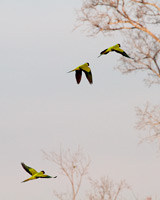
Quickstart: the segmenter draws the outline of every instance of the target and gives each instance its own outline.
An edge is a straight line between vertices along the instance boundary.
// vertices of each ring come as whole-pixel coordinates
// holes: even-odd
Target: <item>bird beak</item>
[[[98,57],[103,56],[101,54],[96,58],[100,58]]]

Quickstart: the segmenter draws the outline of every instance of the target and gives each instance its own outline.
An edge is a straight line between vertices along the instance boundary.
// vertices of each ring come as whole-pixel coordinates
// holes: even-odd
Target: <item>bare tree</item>
[[[144,130],[148,129],[149,131],[149,135],[141,138],[141,142],[145,141],[154,142],[158,142],[160,146],[160,106],[151,106],[148,102],[143,109],[142,109],[138,107],[136,109],[137,116],[139,117],[139,121],[137,122],[136,127],[137,129]]]
[[[66,151],[62,150],[61,149],[59,153],[52,152],[48,153],[44,151],[42,151],[45,159],[46,159],[52,162],[58,166],[60,170],[60,173],[68,180],[71,190],[66,192],[64,192],[64,187],[62,192],[58,192],[54,189],[54,194],[58,200],[74,200],[78,199],[78,194],[82,185],[82,181],[84,178],[88,173],[88,171],[90,163],[90,159],[82,153],[82,151],[79,147],[73,154],[68,148]],[[125,181],[121,181],[118,183],[116,183],[109,178],[108,177],[106,178],[104,177],[98,180],[95,180],[91,178],[87,179],[89,182],[91,189],[87,191],[87,193],[84,199],[93,200],[126,200],[128,199],[128,195],[134,200],[139,200],[134,193],[132,189]]]
[[[118,31],[125,37],[123,46],[127,49],[127,53],[134,59],[129,59],[121,56],[121,61],[117,68],[124,74],[127,74],[131,72],[140,71],[147,75],[144,80],[149,86],[153,84],[160,84],[160,36],[159,32],[160,24],[160,0],[85,0],[82,5],[81,9],[77,15],[77,19],[79,23],[77,26],[86,25],[85,31],[86,29],[91,37],[101,32],[105,35],[112,32]],[[150,106],[149,110],[138,109],[137,114],[139,118],[139,122],[136,128],[149,128],[150,132],[149,133],[150,135],[146,137],[146,141],[147,140],[159,139],[159,126],[154,122],[159,121],[158,117],[153,123],[153,118],[149,118],[154,115],[153,110],[156,109],[156,113],[155,117],[160,115],[160,106]],[[150,125],[145,122],[150,120]],[[144,139],[140,141],[145,141],[145,137]],[[151,114],[149,112],[152,110]]]
[[[102,178],[98,180],[92,180],[94,179],[90,178],[91,191],[87,193],[87,199],[92,200],[126,200],[130,199],[135,200],[140,200],[135,194],[130,186],[123,180],[118,183],[116,183],[109,178],[102,177]],[[152,200],[152,197],[148,197],[143,200]]]
[[[60,173],[66,177],[67,177],[71,187],[71,191],[68,195],[68,193],[56,193],[58,192],[54,191],[55,196],[59,199],[62,200],[70,199],[68,200],[75,200],[79,192],[84,176],[87,175],[89,166],[90,164],[90,159],[82,153],[82,151],[79,147],[78,150],[76,152],[72,153],[69,148],[67,151],[60,150],[60,151],[58,154],[54,152],[49,153],[43,152],[45,159],[49,160],[53,162],[59,167],[60,171]]]
[[[91,186],[92,190],[92,192],[88,193],[88,196],[89,200],[117,200],[119,199],[121,195],[120,195],[126,188],[128,191],[129,187],[125,182],[126,181],[121,181],[120,183],[116,184],[108,178],[101,178],[100,180],[96,180],[90,179]]]

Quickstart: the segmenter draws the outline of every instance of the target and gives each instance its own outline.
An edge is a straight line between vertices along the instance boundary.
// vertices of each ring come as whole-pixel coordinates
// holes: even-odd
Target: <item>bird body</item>
[[[75,71],[75,75],[77,83],[78,85],[80,83],[82,76],[82,71],[85,73],[86,77],[91,85],[93,83],[91,70],[89,66],[89,63],[83,63],[85,64],[81,65],[74,69],[68,72],[69,73]]]
[[[23,163],[21,163],[21,164],[25,171],[29,173],[31,176],[31,177],[21,182],[27,182],[27,181],[36,179],[41,178],[55,178],[58,176],[53,177],[45,174],[45,172],[43,171],[38,172],[34,169],[28,166]]]
[[[103,55],[108,54],[110,52],[114,51],[126,57],[130,58],[132,57],[129,57],[125,51],[120,48],[120,44],[117,44],[113,46],[106,49],[102,51],[98,57],[102,56]]]

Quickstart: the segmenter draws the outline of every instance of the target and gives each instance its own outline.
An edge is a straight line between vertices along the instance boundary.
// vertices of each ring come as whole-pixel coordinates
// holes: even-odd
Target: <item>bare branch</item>
[[[146,137],[146,135],[142,138],[140,142],[146,141],[153,142],[157,141],[160,142],[160,106],[155,106],[151,107],[149,103],[147,103],[144,108],[145,109],[142,109],[138,107],[136,108],[136,112],[139,119],[139,120],[136,125],[136,128],[140,130],[144,130],[148,129],[149,131],[149,133]]]
[[[71,152],[69,148],[67,151],[64,151],[60,150],[59,154],[55,153],[56,152],[47,153],[43,151],[43,153],[45,157],[45,159],[49,160],[53,162],[59,167],[61,174],[65,176],[68,179],[71,186],[71,193],[72,197],[68,198],[74,200],[75,200],[78,193],[79,192],[82,181],[85,175],[87,175],[89,166],[90,164],[90,159],[83,154],[80,148],[78,148],[78,150],[74,153]],[[66,199],[66,193],[60,193],[54,192],[57,198],[61,199],[59,200]],[[62,197],[64,197],[65,195],[65,198]]]
[[[160,7],[158,6],[154,3],[147,2],[143,1],[133,0],[131,1],[145,5],[153,6],[154,7],[159,11],[160,11]]]
[[[88,22],[92,27],[92,32],[94,28],[95,29],[99,27],[99,31],[105,32],[108,31],[118,30],[129,29],[137,29],[144,32],[148,34],[152,37],[158,42],[160,43],[160,38],[159,38],[152,32],[149,29],[145,24],[148,23],[153,23],[155,24],[160,22],[160,18],[156,17],[160,16],[160,12],[159,8],[155,3],[145,2],[134,0],[127,1],[121,0],[118,1],[114,0],[89,0],[84,2],[80,13],[78,17],[78,21],[82,22]],[[152,16],[151,21],[153,22],[150,22],[147,16]],[[155,7],[157,10],[156,14],[155,12]],[[98,31],[97,31],[93,34],[98,33]],[[128,24],[125,27],[124,24]]]
[[[89,193],[88,194],[89,200],[106,200],[104,199],[111,200],[118,200],[120,196],[121,192],[122,194],[125,189],[130,190],[129,186],[127,185],[125,181],[121,181],[120,183],[114,183],[108,178],[102,178],[98,181],[99,180],[94,180],[90,178],[90,182],[92,191]]]

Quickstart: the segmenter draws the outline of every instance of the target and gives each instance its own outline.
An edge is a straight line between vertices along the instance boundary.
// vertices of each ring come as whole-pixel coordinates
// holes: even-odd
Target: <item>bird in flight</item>
[[[43,171],[38,172],[34,169],[28,166],[23,163],[21,163],[21,164],[25,171],[29,173],[31,176],[31,177],[21,182],[27,182],[27,181],[36,179],[41,178],[57,178],[57,176],[53,177],[45,174],[45,172]]]
[[[82,71],[85,73],[86,77],[91,85],[93,83],[91,70],[89,66],[89,63],[84,63],[86,64],[81,65],[74,69],[68,72],[69,73],[75,71],[75,75],[77,83],[78,85],[80,83],[82,75]]]
[[[113,46],[106,49],[102,51],[98,57],[102,56],[103,55],[108,54],[110,52],[114,51],[126,57],[130,58],[132,57],[128,56],[126,52],[120,48],[122,46],[119,44],[117,44]]]

